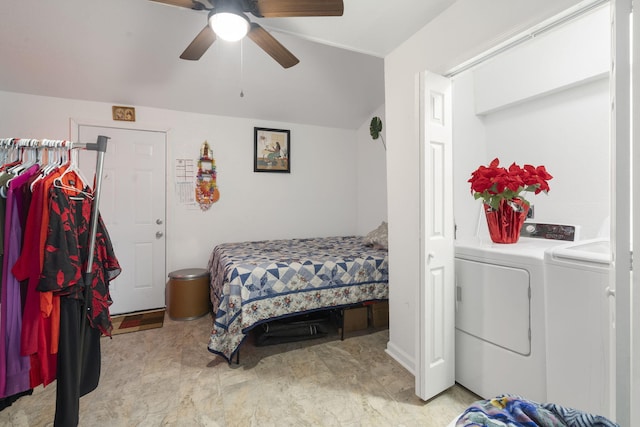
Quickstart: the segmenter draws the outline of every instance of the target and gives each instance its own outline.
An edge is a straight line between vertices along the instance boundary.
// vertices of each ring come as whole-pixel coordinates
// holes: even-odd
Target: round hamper
[[[179,270],[169,273],[169,281],[167,287],[167,300],[168,314],[171,319],[178,320],[190,320],[198,318],[206,314],[209,310],[209,275],[207,269],[197,268]]]

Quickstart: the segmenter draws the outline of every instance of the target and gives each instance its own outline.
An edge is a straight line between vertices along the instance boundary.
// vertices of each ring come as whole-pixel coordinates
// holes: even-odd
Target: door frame
[[[640,66],[637,65],[640,60],[640,8],[636,6],[636,11],[633,15],[632,22],[633,33],[632,48],[632,56],[636,66],[632,67],[631,74],[632,90],[631,97],[631,109],[636,112],[632,117],[631,121],[632,133],[631,146],[638,148],[632,151],[632,159],[631,174],[632,180],[631,187],[636,189],[640,188],[640,114],[636,113],[640,111]],[[632,355],[636,355],[630,364],[631,375],[630,394],[630,425],[640,425],[640,367],[640,310],[640,292],[633,292],[632,298],[630,302],[631,316],[630,344],[629,349]],[[640,197],[633,197],[631,225],[632,229],[632,251],[634,241],[636,252],[640,241]],[[640,275],[634,274],[632,269],[632,280],[631,285],[633,289],[640,290]],[[634,5],[638,6],[639,0],[635,0]]]
[[[611,165],[611,242],[613,258],[611,279],[615,290],[615,406],[616,422],[623,426],[636,425],[638,420],[637,409],[633,403],[638,401],[638,396],[634,396],[632,388],[632,376],[634,369],[632,346],[634,345],[633,332],[637,333],[638,320],[633,317],[632,292],[633,281],[637,281],[632,272],[631,248],[633,244],[632,231],[637,235],[640,222],[636,224],[637,209],[635,215],[631,217],[631,203],[636,204],[632,192],[632,179],[638,179],[634,171],[639,169],[630,163],[632,148],[632,105],[638,106],[637,97],[631,97],[631,25],[630,18],[633,0],[611,0],[611,38],[612,42],[611,83],[611,148],[612,152]],[[634,48],[637,52],[639,34],[636,30],[633,37],[635,39]],[[636,130],[634,139],[639,139]]]
[[[148,125],[139,125],[135,123],[126,122],[116,123],[109,121],[89,119],[80,119],[71,117],[69,120],[69,137],[70,141],[83,142],[95,142],[93,141],[78,141],[79,130],[80,126],[91,126],[118,129],[141,131],[160,132],[165,134],[164,152],[165,158],[164,170],[165,182],[164,181],[165,191],[164,214],[165,221],[164,258],[165,271],[164,272],[164,277],[168,277],[169,269],[168,271],[167,244],[170,225],[172,218],[169,217],[168,200],[169,176],[168,178],[169,164],[168,142],[171,134],[170,128]]]

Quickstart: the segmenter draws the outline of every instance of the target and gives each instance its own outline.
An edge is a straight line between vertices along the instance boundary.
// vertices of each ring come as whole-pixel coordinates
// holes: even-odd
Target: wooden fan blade
[[[192,9],[198,9],[198,6],[194,4],[195,3],[191,0],[149,0],[151,1],[165,4],[175,6],[187,8]]]
[[[181,59],[190,60],[198,60],[216,40],[216,37],[214,32],[209,25],[206,25],[184,51],[180,56]]]
[[[298,17],[321,16],[342,16],[344,9],[343,0],[257,0],[256,5],[256,15],[263,17]]]
[[[289,68],[297,64],[299,60],[267,31],[259,25],[255,23],[251,23],[251,28],[247,36],[253,41],[283,67],[285,68]]]

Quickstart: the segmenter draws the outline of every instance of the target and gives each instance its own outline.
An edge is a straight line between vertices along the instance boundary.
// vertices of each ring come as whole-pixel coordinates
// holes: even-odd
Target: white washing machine
[[[613,384],[615,353],[613,329],[615,306],[610,278],[611,264],[611,251],[608,239],[593,239],[551,248],[545,255],[547,288],[546,298],[547,318],[547,393],[548,401],[614,419],[614,389]]]
[[[456,288],[456,381],[483,398],[491,398],[504,393],[513,393],[538,402],[546,402],[546,366],[544,255],[547,249],[557,246],[567,244],[567,240],[553,240],[553,238],[574,238],[576,227],[566,226],[563,230],[572,229],[571,237],[563,233],[537,233],[538,227],[542,230],[546,224],[528,224],[528,235],[544,235],[551,238],[523,237],[516,244],[495,244],[487,238],[479,238],[463,241],[456,241],[455,256]]]

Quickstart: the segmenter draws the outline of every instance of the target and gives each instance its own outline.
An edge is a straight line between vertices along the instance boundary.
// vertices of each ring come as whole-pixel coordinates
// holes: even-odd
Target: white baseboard
[[[412,374],[415,376],[415,355],[410,355],[403,351],[398,347],[390,341],[387,344],[386,353],[395,360]]]

